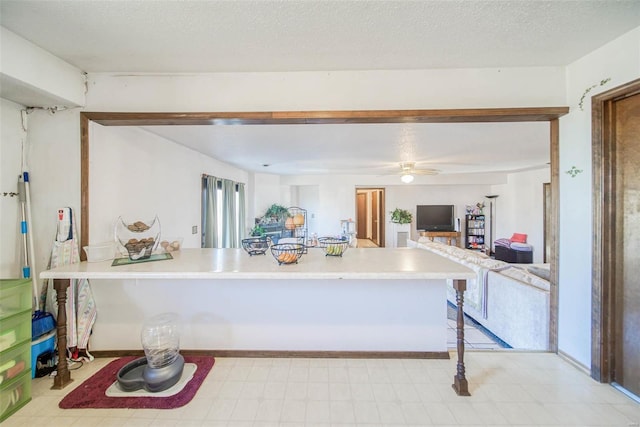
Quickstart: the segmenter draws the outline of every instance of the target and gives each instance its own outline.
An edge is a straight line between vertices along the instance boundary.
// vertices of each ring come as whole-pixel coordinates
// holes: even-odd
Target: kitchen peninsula
[[[250,256],[241,249],[185,249],[173,253],[174,259],[117,266],[112,267],[110,261],[69,265],[42,272],[41,279],[53,279],[59,302],[66,296],[69,279],[88,278],[99,311],[91,339],[91,351],[96,354],[106,351],[124,353],[140,349],[140,329],[144,319],[162,312],[177,312],[182,318],[181,348],[186,352],[190,350],[208,351],[214,354],[349,357],[449,357],[447,349],[446,280],[452,280],[459,296],[458,305],[462,306],[466,280],[476,277],[470,269],[431,252],[413,248],[350,249],[341,257],[325,256],[321,249],[310,248],[297,264],[279,265],[270,254]],[[454,388],[459,395],[468,393],[464,375],[462,310],[458,312],[458,371],[454,379]],[[66,347],[66,331],[58,329],[59,345]],[[60,388],[65,386],[67,378],[56,379]],[[58,310],[58,320],[64,320],[64,310]]]

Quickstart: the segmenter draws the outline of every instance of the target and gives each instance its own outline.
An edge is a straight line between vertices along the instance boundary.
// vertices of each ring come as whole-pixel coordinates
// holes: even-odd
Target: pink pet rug
[[[198,366],[192,379],[186,384],[182,390],[173,396],[165,397],[110,397],[105,394],[106,390],[115,382],[118,371],[126,364],[138,357],[133,356],[118,359],[111,362],[72,391],[60,401],[59,407],[63,409],[96,408],[120,408],[143,409],[171,409],[183,406],[192,400],[200,386],[212,368],[215,361],[213,357],[203,356],[184,356],[186,363],[192,363]]]

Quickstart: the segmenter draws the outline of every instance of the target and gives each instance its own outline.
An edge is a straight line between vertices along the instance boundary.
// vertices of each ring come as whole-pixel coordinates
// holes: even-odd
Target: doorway
[[[640,200],[637,195],[640,188],[640,172],[637,167],[640,161],[640,78],[630,83],[593,97],[592,103],[593,135],[594,192],[593,199],[594,208],[593,215],[594,233],[593,246],[592,377],[603,382],[612,383],[640,401],[640,360],[637,356],[640,352],[640,333],[636,327],[640,322],[640,243],[637,237],[640,233]]]
[[[356,214],[357,222],[356,227],[357,231],[358,247],[385,247],[384,206],[384,188],[368,188],[366,189],[356,189]]]
[[[570,112],[568,107],[528,107],[523,108],[446,109],[426,110],[371,110],[329,111],[207,112],[80,112],[80,127],[81,215],[80,226],[81,246],[89,245],[90,238],[89,221],[91,210],[89,149],[91,140],[90,123],[96,123],[103,126],[198,125],[222,126],[231,124],[248,126],[278,124],[295,124],[304,125],[311,124],[378,123],[481,123],[543,121],[550,124],[551,209],[550,234],[551,238],[550,275],[550,322],[549,329],[550,351],[557,352],[558,275],[558,246],[557,233],[559,217],[559,118]],[[80,255],[82,260],[86,260],[86,255],[83,251]],[[380,223],[384,230],[384,219]]]

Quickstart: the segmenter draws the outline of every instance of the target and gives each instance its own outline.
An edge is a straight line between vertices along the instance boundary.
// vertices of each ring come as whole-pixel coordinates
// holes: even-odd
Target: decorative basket
[[[136,221],[132,223],[127,223],[120,216],[117,221],[115,233],[118,241],[126,250],[131,261],[141,260],[149,258],[158,245],[160,236],[160,223],[157,215],[152,221]]]
[[[318,237],[318,243],[324,252],[326,256],[342,256],[349,246],[349,241],[344,239],[337,238],[331,237]]]
[[[283,244],[276,244],[271,246],[271,252],[273,256],[280,265],[285,264],[290,264],[297,263],[303,254],[305,249],[305,246],[301,244],[291,243],[287,243]]]
[[[251,256],[256,255],[264,255],[271,245],[271,239],[267,236],[263,236],[259,237],[252,237],[246,238],[242,240],[242,246],[245,251]]]

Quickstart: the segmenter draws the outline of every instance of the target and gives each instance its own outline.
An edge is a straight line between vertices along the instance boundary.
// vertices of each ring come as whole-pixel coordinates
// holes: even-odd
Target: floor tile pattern
[[[249,426],[255,427],[286,426],[361,426],[617,426],[628,427],[640,425],[640,405],[609,385],[597,383],[585,373],[554,354],[516,351],[470,351],[465,354],[471,397],[458,397],[451,388],[456,361],[455,353],[447,360],[288,358],[219,358],[195,397],[187,406],[172,410],[147,410],[107,409],[63,410],[58,408],[58,402],[71,390],[113,359],[97,359],[72,372],[74,382],[62,390],[51,390],[52,380],[48,378],[34,379],[32,388],[33,400],[4,423],[2,427],[27,426]]]

